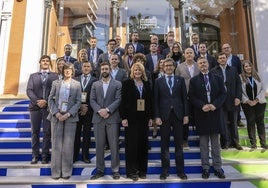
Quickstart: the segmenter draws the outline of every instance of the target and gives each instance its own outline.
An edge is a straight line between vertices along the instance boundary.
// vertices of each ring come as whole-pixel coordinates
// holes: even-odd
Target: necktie
[[[170,91],[170,94],[172,94],[172,76],[168,76],[168,83]]]
[[[84,75],[83,87],[85,87],[87,83],[88,76],[86,75]]]
[[[95,63],[93,62],[94,58],[94,48],[92,48],[91,51],[90,58],[90,62]]]
[[[210,86],[209,81],[208,74],[204,74],[204,78],[206,90],[209,92],[210,90]]]
[[[47,78],[47,72],[42,72],[42,77],[41,75],[42,81],[43,86],[46,82]]]

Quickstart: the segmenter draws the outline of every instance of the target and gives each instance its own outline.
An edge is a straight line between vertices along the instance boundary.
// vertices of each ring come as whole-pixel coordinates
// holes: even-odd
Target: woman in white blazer
[[[242,72],[241,76],[242,84],[242,103],[241,105],[243,109],[247,122],[247,128],[248,134],[252,149],[257,149],[256,138],[256,127],[260,142],[260,146],[264,149],[268,149],[268,145],[266,143],[266,137],[264,121],[264,116],[266,107],[265,90],[261,80],[253,65],[250,61],[244,61],[242,64]]]

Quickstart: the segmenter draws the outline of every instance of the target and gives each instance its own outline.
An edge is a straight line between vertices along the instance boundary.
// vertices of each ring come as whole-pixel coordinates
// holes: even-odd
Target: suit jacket
[[[100,68],[100,64],[103,62],[107,62],[110,63],[109,59],[109,55],[108,52],[104,52],[106,53],[101,54],[98,59],[98,65],[97,63],[98,70]],[[119,56],[119,62],[118,66],[121,68],[123,68],[123,64],[121,56]]]
[[[191,48],[195,51],[194,52],[196,58],[199,54],[200,56],[199,50],[197,53],[195,50],[194,45],[191,45],[190,48]],[[199,44],[198,45],[199,47]]]
[[[206,58],[209,64],[209,70],[210,70],[218,65],[218,63],[216,59],[214,57],[207,53],[206,56]],[[200,53],[196,56],[195,55],[195,60],[197,63],[197,59],[202,56],[200,54]]]
[[[128,77],[127,74],[126,70],[122,68],[119,68],[117,73],[114,79],[118,81],[122,82],[126,80],[127,80]]]
[[[62,58],[66,60],[66,62],[69,62],[73,64],[76,60],[77,62],[77,59],[71,56],[64,56],[66,55],[62,56]]]
[[[185,84],[184,78],[183,78],[179,76],[174,76],[174,85],[172,89],[172,94],[170,94],[170,90],[166,82],[166,80],[165,76],[164,76],[155,80],[154,89],[154,103],[155,117],[160,117],[163,121],[167,120],[170,116],[171,108],[173,108],[177,118],[180,120],[183,120],[183,117],[189,115],[188,109],[187,98],[187,92]]]
[[[211,90],[210,93],[211,104],[212,104],[216,107],[216,111],[203,112],[202,108],[204,105],[209,103],[207,97],[207,93],[205,85],[204,77],[202,73],[200,73],[194,77],[190,80],[189,89],[188,96],[189,94],[189,100],[193,107],[194,117],[196,128],[197,133],[200,135],[204,135],[220,133],[221,127],[223,126],[223,122],[221,118],[223,118],[222,106],[225,100],[226,94],[222,78],[215,74],[209,73],[209,81]]]
[[[100,55],[104,53],[102,49],[98,48],[97,49],[97,55],[96,60],[97,62],[91,62],[93,63],[97,63],[98,62],[98,59]],[[91,50],[89,47],[87,50],[88,58],[89,62],[90,61],[91,53],[90,54]]]
[[[242,73],[241,62],[239,57],[235,55],[232,55],[232,57],[231,61],[232,67],[235,67],[239,75]]]
[[[96,81],[98,80],[95,77],[91,76],[90,80],[89,80],[87,85],[83,90],[82,82],[83,84],[82,75],[78,76],[80,77],[75,78],[79,83],[80,81],[81,90],[82,92],[86,92],[87,94],[86,103],[88,106],[88,110],[87,115],[90,115],[91,118],[93,114],[93,111],[90,105],[90,95],[92,84]]]
[[[43,87],[41,75],[41,72],[37,72],[32,74],[31,74],[29,78],[26,91],[27,95],[30,100],[29,106],[29,110],[31,111],[40,109],[37,105],[37,100],[44,99],[47,101],[48,101],[48,97],[52,86],[52,83],[53,81],[58,79],[58,75],[57,74],[53,72],[49,72],[48,75],[47,80],[44,86],[45,88],[45,98],[43,98]]]
[[[145,49],[144,45],[138,42],[137,45],[137,47],[135,49],[135,53],[140,53],[145,54]],[[127,47],[127,44],[126,45]]]
[[[121,100],[121,91],[122,83],[118,81],[110,78],[110,82],[107,91],[106,97],[104,98],[103,84],[102,80],[99,80],[93,83],[90,95],[90,104],[94,112],[93,115],[92,123],[96,124],[102,122],[100,121],[105,121],[112,124],[116,123],[120,123],[119,107]],[[98,111],[102,108],[108,108],[110,114],[109,118],[105,119],[102,118],[98,113]]]
[[[226,80],[225,85],[227,90],[227,94],[226,99],[224,105],[224,110],[228,111],[232,111],[236,110],[236,106],[234,104],[234,99],[237,98],[241,100],[242,96],[242,91],[241,80],[235,68],[228,65],[226,67]],[[223,80],[223,74],[222,70],[220,66],[217,66],[211,70],[211,73],[216,74],[222,78]]]
[[[119,46],[119,47],[115,49],[114,53],[115,53],[122,57],[123,56],[125,52],[124,48],[123,48]]]
[[[175,71],[175,75],[176,75],[180,76],[184,78],[187,91],[188,93],[189,88],[189,84],[191,77],[188,67],[187,68],[187,64],[188,63],[184,62],[180,64],[179,64],[176,69]],[[196,63],[195,61],[194,63],[194,76],[196,76],[200,72]]]
[[[133,122],[137,122],[137,120],[147,122],[153,117],[152,110],[152,101],[151,90],[150,85],[148,81],[143,81],[143,86],[142,97],[145,101],[145,110],[143,113],[137,111],[137,99],[140,99],[140,94],[137,88],[133,79],[129,79],[125,81],[124,81],[122,85],[122,99],[120,107],[120,115],[122,119],[127,119],[129,123]]]
[[[162,52],[163,57],[166,58],[166,57],[170,52],[170,48],[168,47],[169,48],[165,48]]]
[[[78,111],[80,107],[81,103],[81,87],[79,82],[73,79],[72,79],[70,83],[70,90],[69,97],[68,101],[67,112],[69,112],[71,116],[65,121],[67,122],[76,122],[79,120],[78,115]],[[57,122],[58,120],[55,115],[59,112],[59,98],[60,90],[63,80],[56,80],[52,82],[52,87],[48,100],[49,112],[50,112],[47,119],[51,121],[52,122]]]
[[[146,56],[146,60],[145,69],[146,69],[150,72],[152,73],[154,70],[154,65],[153,61],[152,56],[151,54],[147,54]],[[157,63],[159,59],[163,58],[164,57],[160,54],[157,54]]]

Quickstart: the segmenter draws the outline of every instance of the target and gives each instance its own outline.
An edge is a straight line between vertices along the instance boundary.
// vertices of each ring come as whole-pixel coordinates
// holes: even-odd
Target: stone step
[[[57,180],[53,180],[50,176],[28,176],[25,174],[31,174],[32,172],[27,170],[20,172],[22,174],[15,176],[0,176],[0,185],[12,185],[16,186],[21,185],[28,185],[30,184],[46,186],[47,185],[54,185],[58,184],[63,185],[77,184],[81,187],[88,187],[92,188],[99,187],[127,187],[157,187],[165,188],[178,187],[190,188],[197,187],[203,187],[210,188],[215,187],[219,188],[224,187],[235,187],[230,184],[238,185],[242,185],[247,188],[251,188],[256,187],[248,181],[257,180],[267,180],[268,174],[264,173],[253,173],[241,174],[231,166],[224,166],[223,169],[226,175],[226,179],[220,179],[216,177],[212,172],[210,178],[206,180],[202,179],[200,173],[187,173],[188,180],[180,180],[175,174],[171,174],[165,181],[159,179],[159,174],[148,174],[146,179],[140,179],[134,183],[131,179],[127,179],[125,175],[121,175],[120,180],[113,180],[111,176],[107,175],[97,180],[90,180],[90,177],[93,171],[89,168],[83,170],[79,176],[71,176],[71,178],[67,180],[61,179]],[[10,175],[14,174],[16,172],[11,170]]]

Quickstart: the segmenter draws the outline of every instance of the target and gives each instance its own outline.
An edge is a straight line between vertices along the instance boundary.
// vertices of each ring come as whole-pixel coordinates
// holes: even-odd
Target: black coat
[[[229,111],[235,111],[237,108],[238,107],[234,105],[234,101],[236,97],[237,98],[241,100],[242,96],[242,89],[241,80],[235,68],[227,65],[226,68],[226,80],[225,85],[227,89],[227,94],[226,99],[224,103],[224,110]],[[212,75],[213,74],[216,74],[221,77],[223,78],[223,76],[222,69],[219,67],[221,66],[217,66],[211,70]]]
[[[223,80],[219,76],[209,73],[209,79],[211,90],[210,94],[211,102],[216,108],[216,111],[203,112],[202,107],[206,104],[208,104],[207,93],[205,86],[205,83],[202,72],[196,76],[191,79],[190,82],[188,96],[189,94],[189,99],[193,107],[194,118],[197,134],[204,135],[220,133],[223,121],[223,115],[222,106],[224,102],[226,96],[226,92],[224,86]]]

